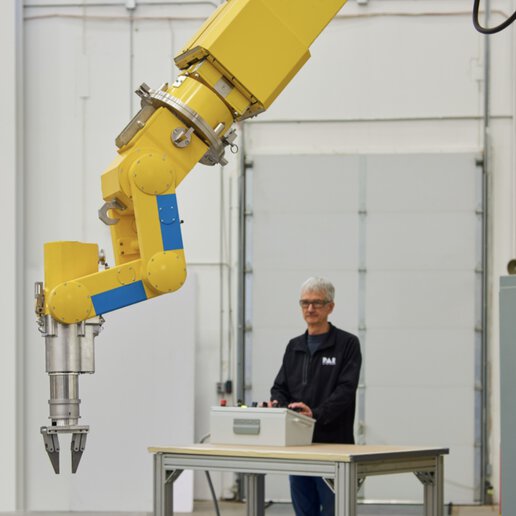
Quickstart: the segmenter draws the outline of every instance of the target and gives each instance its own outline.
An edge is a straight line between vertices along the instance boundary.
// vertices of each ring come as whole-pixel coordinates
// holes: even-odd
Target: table
[[[293,474],[323,477],[335,493],[335,511],[337,516],[356,516],[357,507],[357,491],[367,476],[413,472],[424,486],[424,504],[425,516],[443,516],[443,455],[450,453],[448,448],[434,448],[399,446],[320,444],[284,447],[246,445],[196,444],[188,446],[150,447],[149,451],[154,454],[154,516],[171,516],[173,512],[173,483],[185,469],[194,470],[226,471],[244,473],[246,481],[247,516],[264,516],[264,478],[266,473]]]

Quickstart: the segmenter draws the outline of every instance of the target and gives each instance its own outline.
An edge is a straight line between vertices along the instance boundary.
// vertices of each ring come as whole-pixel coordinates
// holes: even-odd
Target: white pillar
[[[21,3],[17,0],[11,0],[0,3],[0,68],[2,75],[0,82],[0,112],[2,116],[0,127],[1,184],[0,193],[0,204],[1,238],[0,269],[2,273],[0,304],[0,316],[2,336],[0,343],[0,409],[1,413],[0,436],[0,511],[13,511],[17,509],[17,452],[19,444],[16,437],[23,432],[17,432],[17,351],[22,342],[18,341],[17,322],[17,305],[22,293],[17,280],[21,275],[22,256],[17,256],[18,232],[19,223],[17,213],[19,191],[17,187],[19,183],[18,174],[21,173],[19,141],[20,128],[17,103],[21,99],[17,92],[22,86],[18,82],[20,69],[19,65],[21,26]]]

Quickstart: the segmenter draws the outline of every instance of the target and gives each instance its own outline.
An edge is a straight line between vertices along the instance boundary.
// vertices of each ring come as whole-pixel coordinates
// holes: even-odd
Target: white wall
[[[3,336],[0,348],[0,412],[2,416],[0,435],[0,510],[14,510],[16,506],[17,488],[16,480],[18,470],[16,455],[18,443],[17,434],[17,426],[18,418],[17,403],[20,393],[17,387],[18,374],[17,361],[20,341],[17,322],[17,306],[21,286],[19,282],[22,262],[17,254],[19,244],[18,231],[20,224],[17,215],[20,207],[18,193],[20,164],[18,150],[20,131],[17,104],[21,94],[18,78],[20,50],[19,41],[21,27],[19,21],[19,10],[14,0],[2,3],[0,10],[0,67],[3,71],[0,83],[0,110],[3,114],[4,123],[0,126],[0,154],[2,158],[2,187],[0,191],[0,217],[3,226],[2,237],[4,251],[1,256],[0,262],[3,272],[2,288],[3,292],[0,298],[0,308],[2,332]]]
[[[474,32],[470,19],[471,0],[370,1],[363,7],[351,1],[311,49],[313,57],[266,114],[246,125],[246,151],[250,154],[473,152],[482,150],[483,37]],[[66,237],[97,242],[108,248],[107,232],[95,218],[101,198],[99,176],[114,154],[113,139],[129,118],[137,100],[132,92],[143,80],[155,86],[175,75],[169,59],[218,2],[167,7],[138,5],[130,23],[124,1],[120,7],[61,9],[26,7],[26,70],[34,80],[26,86],[25,107],[29,124],[25,138],[27,169],[33,171],[25,199],[27,266],[35,270],[41,267],[41,243]],[[179,193],[187,258],[197,277],[195,429],[196,438],[207,432],[208,407],[217,401],[214,384],[229,377],[230,345],[236,345],[230,321],[236,308],[229,303],[228,270],[235,267],[236,228],[234,223],[236,186],[236,158],[222,175],[217,168],[198,167],[184,182]],[[0,259],[4,274],[2,303],[3,341],[0,350],[2,424],[0,428],[0,510],[12,510],[16,503],[15,458],[16,412],[16,349],[32,352],[16,335],[15,301],[19,286],[15,285],[15,247],[23,238],[15,233],[16,188],[15,113],[11,99],[15,88],[15,41],[21,30],[14,22],[16,1],[0,2],[0,59],[5,73],[0,83],[2,110],[7,122],[0,127],[4,163],[1,207],[5,250]],[[505,271],[505,263],[516,253],[514,211],[515,187],[513,157],[515,136],[514,113],[514,27],[492,38],[492,119],[490,289],[490,455],[495,489],[498,483],[497,277]],[[48,216],[35,228],[31,222],[39,218],[33,203],[41,195],[51,213],[58,197],[62,218]],[[34,161],[41,151],[42,136],[51,131],[54,152],[46,152],[47,162]],[[38,107],[51,99],[55,116],[42,117]],[[508,0],[496,3],[496,9],[511,13],[515,3]],[[33,285],[27,284],[23,289],[24,306],[30,306]],[[36,332],[29,313],[24,329],[28,336]],[[207,497],[207,488],[199,481],[196,485],[198,496]],[[26,0],[25,5],[41,6],[45,0]]]
[[[126,5],[88,8],[45,6],[43,1],[31,1],[25,11],[26,81],[39,86],[26,97],[26,176],[25,205],[27,221],[25,229],[27,265],[24,317],[27,335],[26,349],[30,351],[24,361],[27,388],[25,440],[27,457],[32,461],[23,482],[27,510],[150,510],[152,471],[144,465],[152,462],[144,446],[164,442],[190,442],[209,431],[204,415],[216,401],[215,384],[219,378],[221,306],[228,299],[220,297],[222,249],[220,203],[228,185],[228,174],[219,168],[197,167],[177,190],[186,254],[189,265],[189,285],[176,295],[168,296],[106,316],[105,330],[97,340],[97,374],[81,378],[82,422],[92,424],[89,442],[76,476],[67,473],[69,459],[63,445],[61,477],[53,476],[37,429],[47,421],[48,380],[44,371],[43,341],[35,329],[30,291],[35,280],[42,280],[42,243],[59,239],[97,242],[106,250],[111,264],[109,231],[96,218],[101,203],[100,176],[115,154],[114,139],[139,106],[133,90],[144,81],[155,87],[174,78],[172,56],[215,6],[209,3],[205,5],[139,8],[130,20]],[[98,497],[83,497],[105,472],[120,471],[109,475],[115,483],[104,482]],[[201,416],[194,421],[194,407],[198,406]],[[130,494],[120,501],[124,489],[130,488]],[[155,357],[165,358],[170,364],[160,363]]]
[[[483,37],[472,30],[470,1],[438,2],[370,1],[365,7],[351,2],[343,8],[338,19],[333,22],[312,47],[312,58],[267,113],[246,126],[246,152],[251,155],[326,153],[354,154],[480,152],[483,148]],[[505,272],[506,263],[515,254],[514,199],[514,27],[492,38],[491,109],[490,213],[489,276],[489,349],[488,422],[491,474],[490,479],[497,493],[499,460],[498,385],[498,277]],[[499,2],[496,8],[510,14],[514,7],[512,2]],[[501,20],[500,13],[492,16],[493,25]]]

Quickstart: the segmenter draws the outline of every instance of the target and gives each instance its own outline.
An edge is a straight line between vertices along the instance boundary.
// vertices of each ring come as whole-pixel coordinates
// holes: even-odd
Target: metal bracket
[[[44,312],[45,304],[45,295],[43,282],[35,282],[34,288],[35,304],[35,310],[38,330],[42,335],[46,334],[47,330],[47,319]]]
[[[99,265],[103,266],[105,270],[108,269],[109,269],[109,264],[108,264],[106,255],[104,249],[100,249],[99,252],[99,256],[98,261]]]
[[[434,485],[435,483],[435,474],[432,472],[427,472],[422,471],[418,472],[414,472],[415,475],[420,481],[423,485]]]
[[[322,477],[323,480],[332,492],[335,493],[334,480],[335,479]]]
[[[107,212],[111,209],[116,209],[122,211],[126,209],[126,206],[117,199],[105,202],[102,207],[98,210],[98,214],[99,218],[104,224],[108,225],[112,225],[116,224],[119,220],[118,218],[112,218],[108,216]]]
[[[229,146],[232,153],[235,154],[237,153],[239,149],[238,146],[234,142],[237,137],[236,129],[232,128],[222,139],[222,141],[225,146]]]
[[[154,90],[144,83],[135,92],[142,100],[142,107],[146,105],[151,105],[155,107],[165,107],[174,113],[183,123],[193,128],[195,132],[209,147],[204,156],[200,159],[200,163],[211,166],[218,164],[224,166],[228,163],[224,156],[224,148],[229,144],[234,152],[236,147],[232,142],[236,136],[230,131],[226,137],[220,137],[216,130],[211,127],[209,123],[204,120],[201,115],[179,99],[167,93],[166,89],[167,85],[163,85],[159,90]]]
[[[128,144],[139,131],[144,128],[146,123],[154,113],[157,110],[154,106],[147,104],[140,110],[120,133],[115,140],[117,147],[120,148]]]
[[[327,478],[323,477],[323,480],[333,493],[335,493],[334,479],[332,478]],[[357,492],[361,487],[364,482],[366,477],[365,476],[363,477],[358,477],[357,480]]]
[[[188,146],[191,142],[191,137],[194,131],[192,127],[187,129],[184,127],[177,127],[172,131],[171,139],[174,145],[179,148],[184,148]]]
[[[36,315],[40,318],[44,316],[44,312],[45,298],[43,282],[35,282],[34,288],[35,306],[35,311]]]
[[[169,473],[166,477],[164,483],[165,485],[170,484],[171,484],[182,474],[184,470],[180,469],[176,469]]]

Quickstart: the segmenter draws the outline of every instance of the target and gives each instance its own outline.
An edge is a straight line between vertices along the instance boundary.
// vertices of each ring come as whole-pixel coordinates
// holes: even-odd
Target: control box
[[[314,419],[298,413],[287,408],[259,408],[225,407],[212,407],[210,418],[210,442],[218,444],[243,444],[281,446],[308,445],[312,442],[313,432],[315,423]]]

